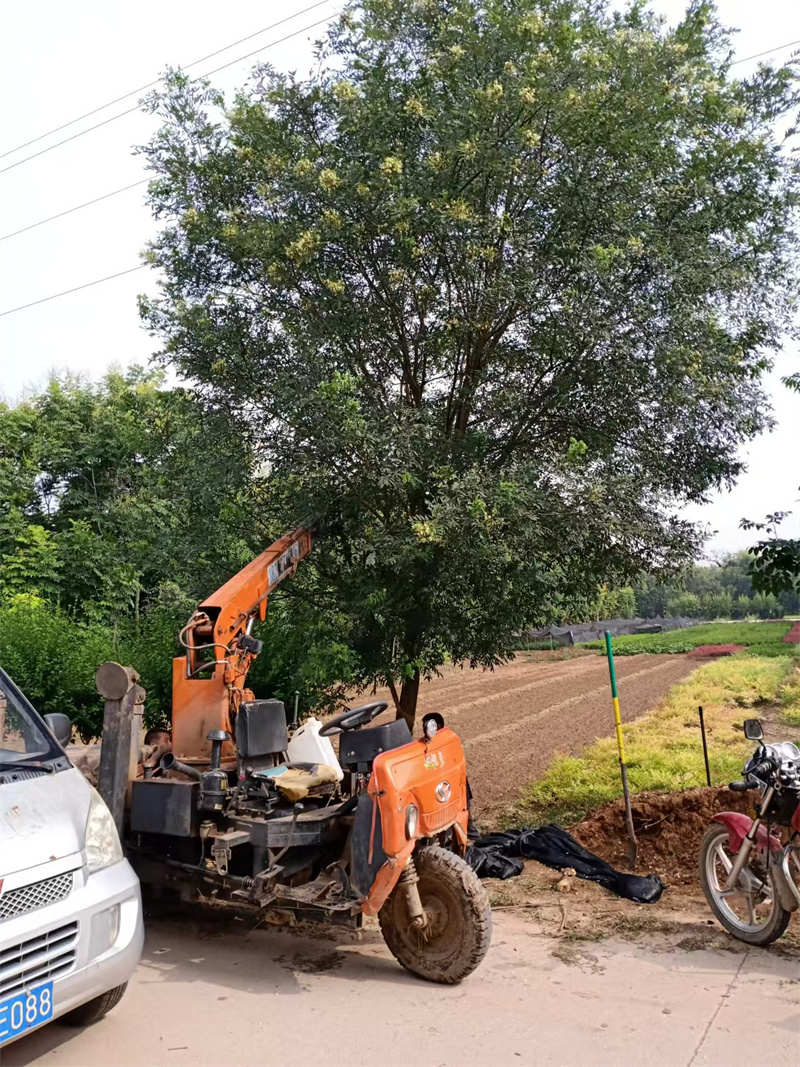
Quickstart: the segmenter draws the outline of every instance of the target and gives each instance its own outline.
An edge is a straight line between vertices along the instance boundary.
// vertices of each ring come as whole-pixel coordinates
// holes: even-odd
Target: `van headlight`
[[[409,804],[406,809],[405,816],[405,834],[407,839],[410,840],[416,836],[418,821],[418,808],[413,804]]]
[[[91,797],[85,833],[84,853],[87,873],[92,874],[122,860],[123,854],[115,823],[105,803],[95,789],[91,787]]]

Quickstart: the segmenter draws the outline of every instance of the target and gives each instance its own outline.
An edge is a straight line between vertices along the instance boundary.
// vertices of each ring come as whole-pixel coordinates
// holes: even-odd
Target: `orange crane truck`
[[[309,920],[359,927],[364,915],[376,915],[388,947],[403,967],[424,978],[441,983],[457,983],[481,963],[491,936],[491,914],[486,891],[465,860],[468,815],[465,755],[459,737],[436,717],[429,718],[421,736],[414,739],[404,719],[370,725],[388,706],[380,700],[344,712],[320,725],[314,718],[289,733],[284,705],[278,700],[256,699],[246,684],[249,667],[263,646],[251,633],[254,621],[265,618],[269,595],[312,549],[312,531],[302,526],[274,543],[200,605],[179,635],[185,654],[173,661],[172,730],[143,762],[143,776],[132,782],[126,828],[127,851],[143,882],[170,886],[186,898],[203,899],[224,907],[253,909],[274,922]],[[329,738],[338,734],[338,757]]]

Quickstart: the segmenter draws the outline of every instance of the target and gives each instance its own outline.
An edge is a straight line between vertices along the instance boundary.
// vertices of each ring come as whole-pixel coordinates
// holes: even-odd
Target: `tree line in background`
[[[245,427],[221,407],[210,411],[182,388],[165,388],[162,373],[133,369],[91,385],[70,377],[53,378],[46,390],[13,406],[0,404],[0,665],[15,677],[42,712],[67,711],[87,737],[99,730],[101,706],[92,681],[96,666],[109,657],[136,667],[148,692],[147,719],[155,724],[170,714],[171,658],[178,654],[177,633],[195,606],[280,534],[266,513]],[[336,683],[353,675],[344,621],[313,606],[313,577],[301,572],[293,588],[276,600],[262,629],[269,653],[258,660],[251,675],[255,687],[290,700],[295,690],[302,692],[304,707],[320,702]]]
[[[16,679],[43,713],[67,709],[85,737],[98,733],[102,708],[92,680],[96,666],[109,657],[136,667],[147,690],[147,719],[151,725],[168,719],[171,695],[171,658],[180,653],[176,635],[196,605],[284,531],[269,513],[269,493],[252,454],[246,424],[221,407],[211,410],[185,389],[165,387],[163,372],[134,368],[111,372],[96,386],[69,375],[53,376],[47,388],[15,405],[0,404],[0,665]],[[320,590],[322,581],[313,555],[271,602],[267,620],[255,632],[266,644],[249,677],[259,693],[277,696],[290,705],[299,691],[302,710],[335,705],[347,685],[362,686],[370,679],[358,657],[358,634],[351,618],[330,605]],[[628,591],[602,590],[597,603],[629,602]],[[587,598],[574,598],[572,612],[586,613]],[[541,620],[559,621],[566,600]]]
[[[616,618],[679,616],[702,619],[782,618],[786,615],[800,614],[800,592],[786,588],[778,594],[761,592],[755,588],[752,575],[753,557],[748,551],[724,555],[716,562],[692,566],[678,577],[666,581],[643,574],[631,585],[616,589],[601,588],[596,599],[587,604],[585,610],[564,618],[564,623]]]
[[[148,722],[162,722],[170,712],[171,658],[178,654],[177,633],[195,606],[283,531],[268,514],[268,494],[253,462],[246,426],[221,408],[211,412],[182,388],[166,388],[161,373],[134,368],[92,385],[70,377],[53,378],[45,390],[14,406],[0,405],[0,665],[16,678],[42,712],[68,710],[85,737],[99,731],[101,707],[92,679],[97,664],[111,657],[136,667],[148,692]],[[348,684],[365,684],[351,619],[326,603],[313,555],[273,600],[259,633],[266,645],[250,676],[257,692],[281,697],[289,706],[299,690],[302,710],[334,704]],[[800,612],[798,593],[754,594],[744,552],[713,564],[693,567],[677,580],[642,576],[630,586],[601,586],[594,594],[553,610],[543,622],[564,622],[615,617],[686,615],[708,618],[777,617]]]

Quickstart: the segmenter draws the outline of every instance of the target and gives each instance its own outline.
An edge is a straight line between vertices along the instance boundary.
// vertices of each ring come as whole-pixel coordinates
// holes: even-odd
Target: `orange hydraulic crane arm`
[[[252,692],[244,687],[250,665],[261,650],[261,643],[250,636],[252,622],[265,619],[269,594],[284,578],[295,573],[298,562],[311,552],[311,532],[302,526],[278,540],[235,575],[199,606],[179,636],[187,654],[173,660],[172,695],[172,749],[180,760],[201,763],[208,761],[210,750],[207,734],[213,730],[226,730],[233,733],[235,717],[242,700],[252,699]],[[227,741],[222,756],[231,756],[234,750]]]

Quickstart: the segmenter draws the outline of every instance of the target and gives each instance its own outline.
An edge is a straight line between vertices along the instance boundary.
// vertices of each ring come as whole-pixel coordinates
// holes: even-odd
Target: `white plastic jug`
[[[308,717],[293,734],[288,744],[287,752],[290,763],[316,763],[328,765],[336,770],[337,780],[341,781],[343,777],[343,772],[334,752],[332,744],[329,738],[320,736],[320,730],[323,724],[316,717]]]

